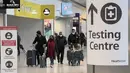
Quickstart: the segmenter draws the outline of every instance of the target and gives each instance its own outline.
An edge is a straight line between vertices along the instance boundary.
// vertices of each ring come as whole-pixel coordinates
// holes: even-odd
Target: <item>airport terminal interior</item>
[[[67,52],[69,49],[69,47],[68,42],[67,43],[67,45],[65,45],[63,64],[59,63],[58,64],[57,55],[56,58],[54,61],[54,65],[52,69],[50,66],[50,60],[51,59],[47,58],[47,67],[45,68],[40,68],[40,65],[36,65],[38,64],[37,59],[36,62],[37,64],[32,67],[33,66],[29,66],[28,68],[27,61],[27,54],[28,50],[32,50],[36,48],[31,46],[36,36],[36,33],[38,30],[42,32],[40,33],[45,36],[47,41],[49,40],[50,36],[50,35],[54,35],[55,38],[55,34],[56,32],[59,36],[59,32],[62,32],[63,36],[66,37],[66,42],[67,40],[68,41],[68,36],[72,33],[72,29],[75,29],[75,32],[83,32],[84,36],[85,39],[86,37],[86,26],[87,28],[86,21],[86,0],[85,0],[80,3],[79,4],[79,0],[70,1],[54,0],[20,0],[21,5],[20,8],[16,9],[6,9],[7,17],[7,26],[17,26],[18,35],[20,36],[21,40],[20,44],[22,45],[25,51],[22,51],[24,50],[20,48],[20,54],[18,57],[18,72],[16,73],[86,73],[87,71],[86,54],[86,50],[88,50],[84,47],[87,47],[83,45],[82,50],[83,48],[84,59],[81,63],[80,66],[72,66],[68,64],[67,53]],[[3,17],[3,16],[1,13],[1,20],[0,18],[1,24],[5,22],[2,21]]]
[[[0,10],[0,26],[16,26],[17,28],[17,57],[17,64],[18,66],[17,73],[130,73],[130,66],[122,66],[124,67],[118,66],[96,66],[88,65],[87,62],[87,13],[88,15],[87,6],[87,0],[20,0],[20,8],[10,9],[6,9],[6,14],[2,14]],[[74,53],[76,52],[80,52],[78,55],[79,57],[75,59],[76,60],[70,62],[69,59],[73,57],[72,54],[68,56],[70,50]],[[48,48],[54,48],[57,50],[52,50]],[[10,64],[5,65],[9,67],[12,65]],[[105,29],[104,33],[108,32]],[[54,44],[57,44],[57,47],[54,46]],[[73,48],[71,45],[74,43],[74,44]],[[36,38],[40,36],[42,38]],[[42,42],[42,48],[40,47],[41,45]],[[127,15],[130,16],[130,13]],[[47,60],[45,62],[44,58],[45,59]],[[97,21],[99,20],[95,20],[93,21]],[[78,58],[80,57],[80,61]],[[46,63],[45,67],[44,63]],[[14,72],[10,72],[8,73],[12,73]],[[96,14],[96,10],[95,13],[93,14]],[[75,34],[75,36],[72,35]],[[46,45],[43,44],[47,43],[46,44]],[[48,57],[48,58],[45,57],[49,56]],[[130,5],[129,8],[130,10]],[[45,50],[40,50],[43,49]],[[36,59],[39,58],[38,60]]]

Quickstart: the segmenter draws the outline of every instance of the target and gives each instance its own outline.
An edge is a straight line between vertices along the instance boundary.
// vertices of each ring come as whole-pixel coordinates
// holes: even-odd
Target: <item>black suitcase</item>
[[[82,51],[77,51],[73,52],[72,50],[68,50],[67,52],[67,56],[68,64],[73,66],[77,66],[80,65],[80,61],[82,60],[82,62],[84,58],[83,53]]]
[[[76,59],[77,58],[78,60],[82,60],[82,62],[84,58],[83,51],[76,51],[74,54]]]
[[[28,67],[31,66],[35,65],[36,67],[36,51],[34,50],[28,50],[27,53],[27,65]]]
[[[77,65],[78,67],[80,65],[80,61],[83,61],[84,58],[83,53],[82,51],[75,51],[74,54],[73,60],[72,61],[72,65],[75,66]]]
[[[72,50],[68,50],[67,52],[67,56],[68,64],[71,65],[72,63],[72,61],[74,57],[74,52]]]

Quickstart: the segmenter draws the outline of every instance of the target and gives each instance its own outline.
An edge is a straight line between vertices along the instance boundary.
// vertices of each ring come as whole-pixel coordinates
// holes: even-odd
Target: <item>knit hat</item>
[[[36,33],[40,35],[41,35],[41,31],[37,31]]]

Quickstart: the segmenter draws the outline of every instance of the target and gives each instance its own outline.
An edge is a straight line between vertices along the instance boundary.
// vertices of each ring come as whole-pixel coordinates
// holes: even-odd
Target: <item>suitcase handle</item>
[[[36,50],[34,45],[30,46],[32,48],[32,50]]]
[[[33,57],[30,57],[26,59],[31,59]]]

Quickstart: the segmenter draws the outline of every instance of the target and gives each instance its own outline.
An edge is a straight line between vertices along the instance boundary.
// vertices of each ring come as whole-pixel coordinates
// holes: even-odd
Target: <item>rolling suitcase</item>
[[[72,54],[71,50],[68,50],[67,53],[67,59],[69,62],[72,58]]]
[[[46,66],[46,57],[42,56],[38,57],[40,58],[40,68],[45,68]]]
[[[84,57],[82,51],[76,51],[74,52],[73,65],[77,66],[75,65],[79,66],[80,64],[81,59],[83,62]]]
[[[67,52],[67,56],[68,64],[71,65],[72,63],[72,61],[74,57],[74,52],[71,51],[73,50],[68,50]]]
[[[27,64],[28,68],[30,66],[36,65],[36,51],[34,50],[28,50],[27,53]]]

